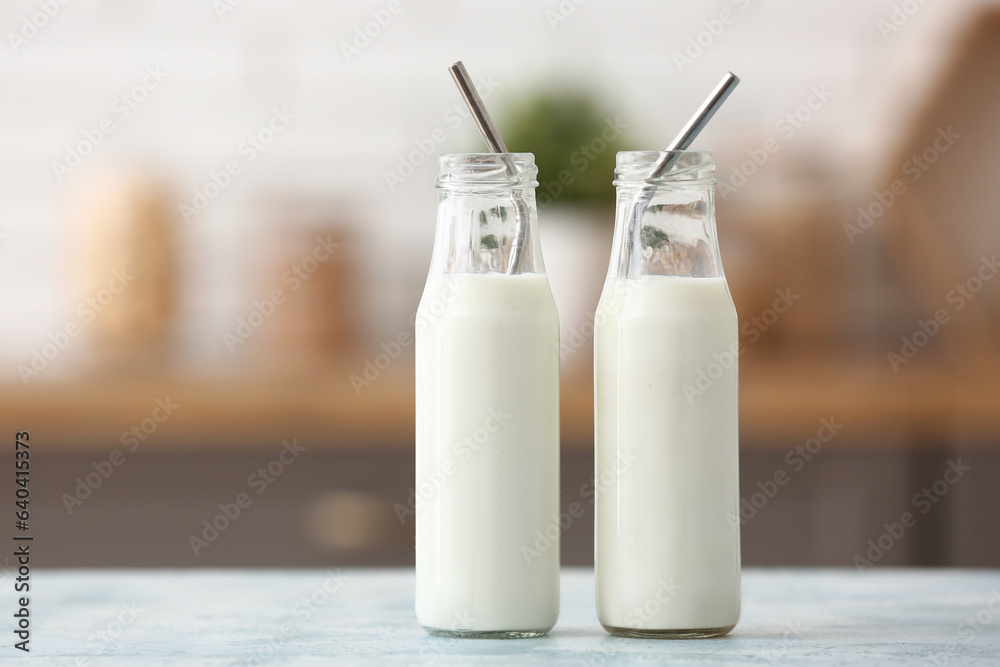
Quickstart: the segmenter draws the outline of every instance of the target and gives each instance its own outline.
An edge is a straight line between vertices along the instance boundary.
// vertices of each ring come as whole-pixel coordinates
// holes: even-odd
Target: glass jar
[[[735,308],[724,276],[716,233],[714,205],[714,165],[710,152],[680,152],[676,163],[660,177],[647,179],[663,152],[623,152],[618,154],[616,227],[609,271],[595,319],[595,414],[596,516],[595,562],[599,620],[611,634],[635,637],[706,637],[724,635],[736,625],[740,609],[740,566],[738,496],[738,326]]]
[[[557,621],[559,591],[559,340],[558,317],[543,265],[538,236],[534,192],[537,171],[531,154],[467,154],[441,156],[437,184],[440,196],[436,235],[430,270],[415,322],[416,376],[416,611],[419,623],[431,634],[444,636],[527,637],[546,633]]]

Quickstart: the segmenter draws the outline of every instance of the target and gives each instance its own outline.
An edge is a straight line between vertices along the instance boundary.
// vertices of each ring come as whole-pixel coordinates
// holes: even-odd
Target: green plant
[[[616,193],[612,184],[616,152],[627,149],[629,142],[622,124],[616,115],[604,109],[591,93],[582,89],[548,89],[536,91],[508,108],[500,131],[511,152],[532,152],[539,170],[537,198],[540,209],[555,204],[574,204],[613,208]]]

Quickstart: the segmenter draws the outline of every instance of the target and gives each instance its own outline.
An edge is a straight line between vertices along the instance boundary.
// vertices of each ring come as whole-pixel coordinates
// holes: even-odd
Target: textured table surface
[[[468,665],[771,664],[827,665],[898,664],[1000,665],[1000,570],[831,570],[825,569],[745,570],[742,620],[729,637],[711,640],[634,640],[609,637],[598,624],[594,610],[593,575],[590,570],[563,570],[561,618],[549,637],[527,640],[431,639],[416,625],[413,610],[413,570],[43,570],[33,574],[31,658],[16,661],[11,630],[5,630],[0,660],[5,664],[104,665],[349,665]],[[12,596],[8,592],[2,613],[11,628]]]

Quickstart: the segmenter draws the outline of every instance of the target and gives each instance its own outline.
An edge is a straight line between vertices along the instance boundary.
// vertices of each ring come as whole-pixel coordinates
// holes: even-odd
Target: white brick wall
[[[838,96],[795,140],[823,145],[834,168],[868,163],[893,141],[899,114],[905,114],[943,52],[943,42],[977,2],[928,2],[906,26],[884,41],[875,22],[888,16],[893,2],[862,0],[822,3],[776,0],[626,3],[589,0],[552,31],[545,14],[561,5],[557,0],[492,3],[455,0],[437,3],[401,0],[403,11],[349,64],[338,47],[387,3],[246,0],[221,20],[208,0],[72,0],[16,54],[6,37],[39,7],[31,0],[7,0],[0,8],[0,233],[0,368],[2,378],[68,316],[61,239],[67,183],[59,185],[50,166],[82,132],[108,113],[113,99],[140,81],[147,65],[159,65],[171,75],[99,148],[80,170],[122,161],[155,164],[173,178],[183,196],[228,158],[245,135],[260,128],[274,106],[287,106],[298,119],[213,206],[181,233],[185,265],[182,332],[191,349],[206,357],[219,351],[219,338],[253,295],[247,280],[260,222],[251,222],[254,199],[288,191],[352,199],[366,268],[367,331],[378,340],[395,334],[415,307],[431,243],[436,200],[431,159],[393,193],[386,188],[382,174],[432,130],[458,98],[445,67],[463,58],[474,74],[492,75],[503,82],[493,107],[542,80],[592,81],[634,125],[638,141],[655,148],[668,140],[726,68],[738,71],[745,83],[699,143],[716,149],[721,168],[770,131],[776,120],[802,102],[811,84],[823,82]],[[737,17],[694,64],[680,72],[670,56],[725,8]],[[474,129],[469,122],[447,141],[446,150],[479,149]]]

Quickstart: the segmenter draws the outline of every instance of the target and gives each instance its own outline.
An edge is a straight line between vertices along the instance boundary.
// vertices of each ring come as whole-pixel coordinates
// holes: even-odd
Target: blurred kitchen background
[[[8,444],[0,469],[11,488],[14,433],[30,430],[35,563],[53,566],[407,565],[413,561],[413,319],[431,253],[437,197],[433,184],[438,153],[484,150],[445,67],[464,59],[512,148],[538,154],[543,248],[563,326],[562,486],[563,508],[584,507],[563,533],[564,563],[592,563],[592,318],[610,253],[615,150],[663,148],[728,68],[744,81],[695,146],[715,151],[718,167],[718,215],[723,257],[741,322],[741,483],[744,563],[752,565],[931,565],[1000,566],[1000,284],[994,259],[1000,245],[1000,4],[983,2],[730,0],[616,3],[593,0],[482,2],[191,0],[7,1],[0,10],[0,431]],[[906,511],[917,519],[901,533],[893,526]],[[252,501],[233,517],[242,492]]]

